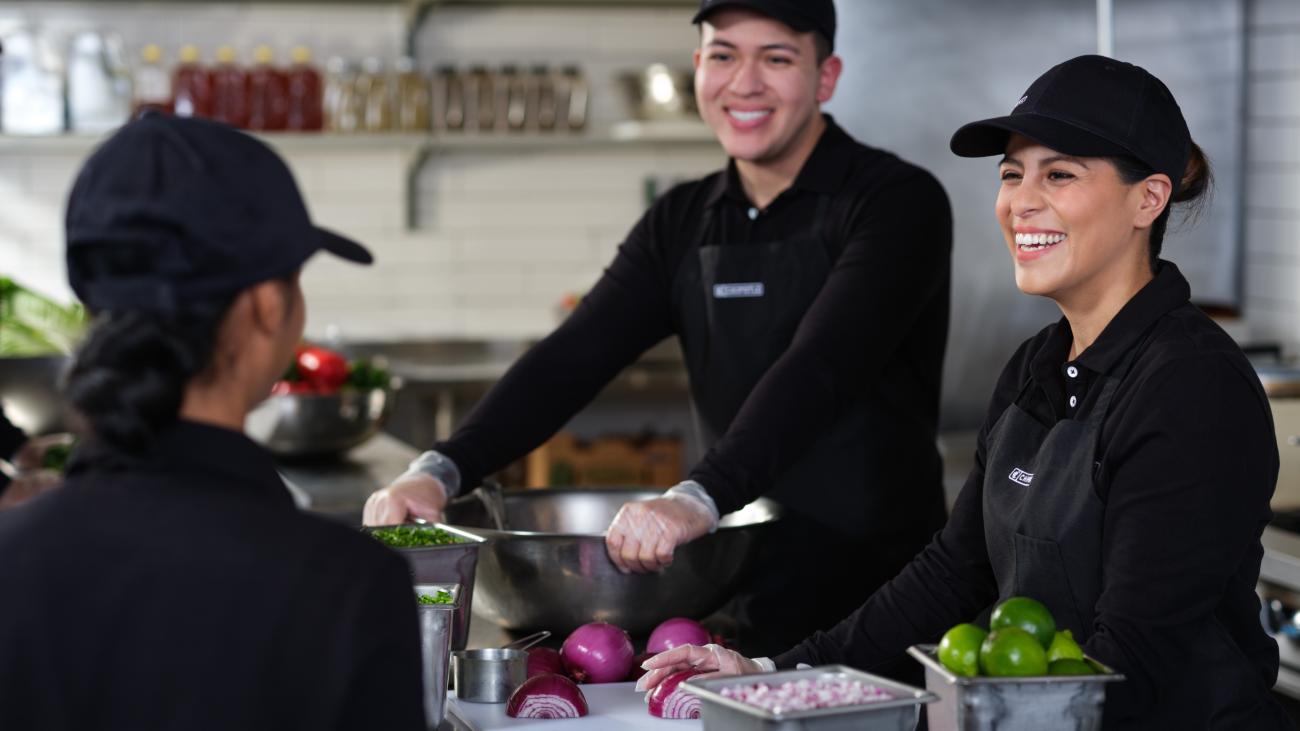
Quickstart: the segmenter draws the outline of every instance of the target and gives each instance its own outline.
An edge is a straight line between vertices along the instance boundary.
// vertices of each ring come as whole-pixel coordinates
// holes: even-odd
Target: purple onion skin
[[[580,683],[599,683],[618,682],[624,680],[632,666],[634,649],[628,634],[618,626],[602,622],[594,622],[582,626],[573,631],[563,643],[560,654],[565,669],[572,678]]]
[[[697,622],[688,618],[676,617],[661,622],[652,632],[647,643],[646,651],[655,654],[669,650],[682,645],[691,645],[702,646],[710,643],[711,637],[707,630]]]
[[[624,680],[634,682],[648,672],[642,665],[645,661],[654,656],[657,653],[643,652],[633,657],[631,669]]]
[[[588,706],[585,697],[579,687],[570,679],[562,675],[551,673],[545,673],[528,679],[513,692],[508,700],[506,710],[507,716],[515,718],[553,719],[582,717],[588,715]]]
[[[695,704],[694,712],[689,715],[664,715],[667,713],[671,713],[674,709],[668,705],[669,701],[677,691],[681,683],[689,678],[706,672],[698,669],[686,669],[669,676],[656,686],[648,698],[648,712],[653,716],[661,718],[699,718],[699,705]]]
[[[527,677],[531,678],[544,673],[566,674],[559,652],[553,648],[541,647],[535,647],[528,650],[527,669]]]

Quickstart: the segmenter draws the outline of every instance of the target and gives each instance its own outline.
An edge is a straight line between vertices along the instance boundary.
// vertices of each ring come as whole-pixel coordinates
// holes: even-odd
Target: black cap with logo
[[[1165,84],[1141,67],[1102,56],[1085,55],[1057,64],[1032,83],[1009,115],[965,124],[951,137],[950,148],[958,156],[977,157],[1004,154],[1010,134],[1020,134],[1060,153],[1087,157],[1131,155],[1156,171],[1168,175],[1176,192],[1183,176],[1190,152],[1191,136],[1177,102]]]
[[[699,10],[693,18],[692,23],[698,24],[706,20],[709,15],[718,10],[732,7],[749,9],[782,22],[799,32],[818,31],[825,37],[833,51],[836,28],[836,13],[833,0],[701,0]]]
[[[216,122],[150,113],[123,126],[94,152],[81,169],[69,197],[66,219],[68,278],[73,291],[92,310],[137,309],[171,312],[188,303],[230,296],[255,283],[292,273],[320,249],[366,265],[374,259],[362,245],[313,225],[288,167],[268,146],[253,137]],[[112,256],[97,255],[105,249],[115,250]]]

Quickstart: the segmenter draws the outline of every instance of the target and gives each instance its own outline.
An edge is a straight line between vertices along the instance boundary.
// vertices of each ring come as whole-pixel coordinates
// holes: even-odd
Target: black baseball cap
[[[374,258],[362,245],[314,225],[288,167],[266,144],[229,126],[211,121],[149,113],[122,126],[90,156],[79,173],[70,194],[66,214],[67,271],[71,288],[91,310],[139,309],[168,312],[190,303],[232,296],[252,284],[293,273],[314,253],[323,249],[355,263],[370,264]],[[86,254],[106,248],[121,252],[109,272],[103,264],[105,257]]]
[[[1004,154],[1011,133],[1020,134],[1060,153],[1088,157],[1129,155],[1169,177],[1176,193],[1188,162],[1192,138],[1176,100],[1163,82],[1139,66],[1097,55],[1084,55],[1058,64],[1036,79],[1018,101],[1010,115],[969,123],[957,130],[950,140],[950,150],[962,157],[978,157]]]
[[[706,20],[709,15],[718,10],[731,7],[745,8],[780,21],[799,32],[818,31],[827,39],[833,51],[836,28],[836,13],[833,0],[701,0],[699,10],[693,18],[691,23],[698,24]]]

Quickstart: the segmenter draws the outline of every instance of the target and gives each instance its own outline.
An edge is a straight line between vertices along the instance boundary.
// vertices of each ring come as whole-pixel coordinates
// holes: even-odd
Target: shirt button
[[[755,207],[750,207],[747,212],[747,214],[750,220],[756,220],[759,215],[759,210]]]
[[[1067,374],[1070,378],[1074,378],[1078,376],[1078,370],[1076,367],[1071,365],[1072,366],[1068,366],[1066,370]]]
[[[1077,406],[1077,396],[1070,396],[1069,401],[1069,405],[1072,409]]]

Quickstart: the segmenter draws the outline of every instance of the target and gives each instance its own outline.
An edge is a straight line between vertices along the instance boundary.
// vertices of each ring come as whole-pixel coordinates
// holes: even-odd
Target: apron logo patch
[[[1027,487],[1030,485],[1035,474],[1029,473],[1019,468],[1015,468],[1008,476],[1010,480],[1018,484]]]
[[[760,282],[749,282],[745,283],[726,283],[713,285],[713,294],[716,299],[739,298],[758,298],[764,296],[764,284]]]

